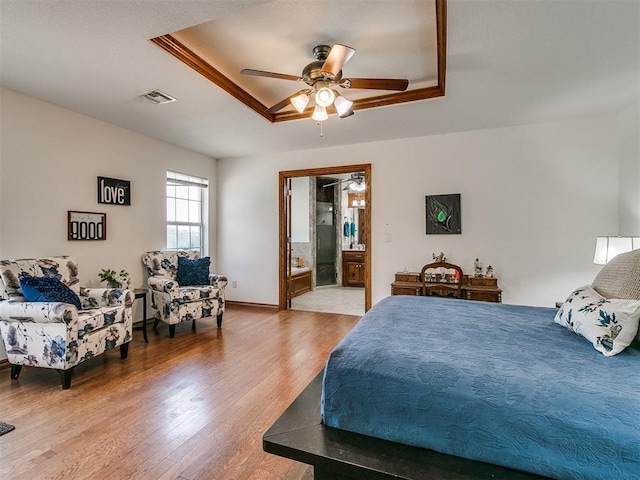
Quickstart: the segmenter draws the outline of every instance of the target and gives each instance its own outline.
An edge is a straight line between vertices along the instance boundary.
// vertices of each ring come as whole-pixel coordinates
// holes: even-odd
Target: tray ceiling
[[[444,96],[446,61],[446,0],[417,0],[399,3],[383,0],[371,0],[367,2],[331,2],[331,8],[319,3],[278,1],[266,3],[244,11],[155,37],[151,41],[271,122],[291,120],[310,117],[311,109],[300,114],[290,106],[275,114],[265,112],[268,108],[296,92],[305,85],[299,82],[243,75],[239,72],[245,67],[298,76],[305,65],[315,60],[311,52],[316,45],[342,43],[357,49],[355,55],[343,69],[343,77],[392,78],[408,78],[410,87],[404,92],[352,89],[339,89],[342,95],[354,102],[353,111]],[[368,26],[368,33],[364,34],[361,28],[356,36],[351,28],[354,18]],[[318,32],[317,23],[331,24],[331,33]]]

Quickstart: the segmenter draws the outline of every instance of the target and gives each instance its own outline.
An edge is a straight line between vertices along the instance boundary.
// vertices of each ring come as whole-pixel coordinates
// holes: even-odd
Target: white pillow
[[[619,353],[632,343],[638,330],[640,315],[640,300],[608,299],[600,295],[590,286],[584,286],[574,291],[568,298],[556,314],[554,321],[589,340],[597,350],[606,356],[612,356]]]

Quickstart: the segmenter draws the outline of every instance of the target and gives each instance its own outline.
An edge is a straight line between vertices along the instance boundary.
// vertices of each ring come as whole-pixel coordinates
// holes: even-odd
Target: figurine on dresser
[[[482,267],[478,258],[476,258],[474,262],[474,277],[478,278],[482,278],[483,276],[482,271]]]

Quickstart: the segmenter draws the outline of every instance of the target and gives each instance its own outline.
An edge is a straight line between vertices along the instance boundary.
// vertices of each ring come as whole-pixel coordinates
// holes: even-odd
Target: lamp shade
[[[597,264],[603,265],[607,263],[613,258],[619,254],[638,249],[640,249],[640,237],[620,236],[615,237],[597,237],[594,259],[594,263]]]
[[[347,99],[341,96],[337,96],[334,102],[334,106],[339,117],[344,118],[351,109],[353,103]]]
[[[304,110],[309,102],[309,95],[304,92],[291,98],[290,102],[293,106],[299,113],[303,113]]]
[[[313,120],[320,122],[328,119],[328,115],[325,107],[319,106],[321,105],[316,105],[316,106],[312,115]]]
[[[316,92],[315,99],[316,104],[322,107],[329,107],[334,101],[336,97],[335,92],[331,89],[327,87],[322,87]]]
[[[365,182],[361,180],[353,182],[349,185],[349,189],[354,191],[357,192],[361,192],[365,191],[366,187]]]

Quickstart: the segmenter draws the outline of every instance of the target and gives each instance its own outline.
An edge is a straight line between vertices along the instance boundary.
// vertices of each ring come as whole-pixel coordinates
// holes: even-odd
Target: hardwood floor
[[[263,308],[233,305],[227,308],[222,329],[217,330],[215,318],[197,321],[197,332],[192,332],[190,323],[178,325],[174,339],[168,338],[168,327],[161,324],[157,331],[149,330],[149,344],[144,344],[141,330],[135,330],[128,359],[121,361],[117,349],[77,366],[70,390],[62,390],[58,374],[52,370],[24,367],[18,381],[10,381],[8,369],[0,372],[0,420],[15,425],[15,430],[0,437],[0,479],[204,479],[307,480],[313,478],[311,467],[262,452],[262,435],[321,369],[330,351],[358,320],[356,316],[294,311],[280,312]]]

